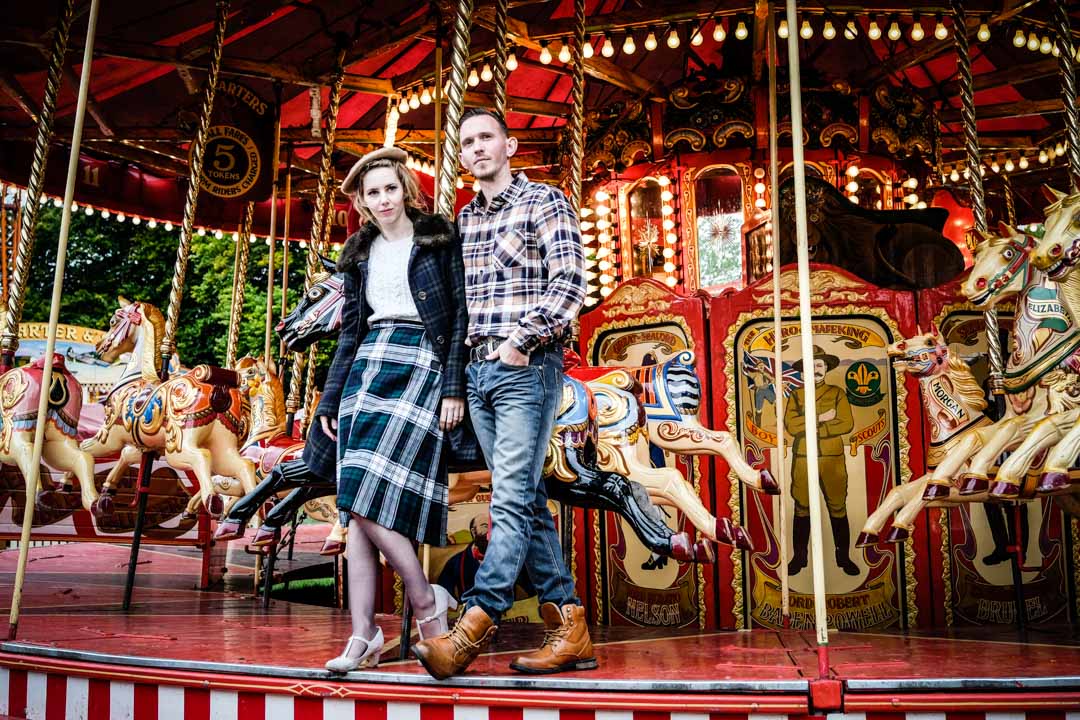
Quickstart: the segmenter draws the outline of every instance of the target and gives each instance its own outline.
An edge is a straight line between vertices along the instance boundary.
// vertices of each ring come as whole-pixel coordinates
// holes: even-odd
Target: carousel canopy
[[[1049,180],[1064,186],[1065,118],[1053,4],[1004,1],[966,3],[967,28],[955,28],[948,6],[873,3],[800,7],[800,25],[804,84],[867,102],[878,93],[906,96],[932,109],[932,121],[921,144],[904,137],[851,140],[852,149],[913,156],[944,177],[965,163],[954,35],[959,29],[970,38],[979,134],[985,165],[1012,166],[1018,193]],[[293,235],[304,236],[303,213],[318,179],[322,138],[318,127],[328,105],[328,86],[339,50],[344,52],[345,80],[332,167],[339,181],[356,157],[383,143],[388,107],[401,107],[395,142],[410,152],[422,170],[431,165],[437,140],[434,113],[436,47],[444,47],[442,63],[448,69],[455,7],[452,3],[249,0],[230,4],[221,69],[220,101],[270,117],[280,97],[282,162],[292,166],[292,197],[299,198]],[[143,2],[106,3],[99,22],[83,152],[87,169],[75,196],[79,202],[176,222],[182,211],[190,141],[194,135],[213,38],[214,2]],[[766,85],[767,3],[587,0],[586,31],[593,52],[585,61],[586,173],[618,173],[629,165],[692,149],[692,143],[665,143],[673,111],[693,107],[694,93],[720,94],[739,82],[753,94]],[[507,80],[508,121],[522,145],[513,163],[534,178],[558,183],[568,174],[567,118],[571,110],[572,68],[560,51],[574,32],[573,1],[510,0],[507,33],[516,67]],[[0,33],[0,177],[10,183],[26,184],[59,2],[11,4]],[[59,96],[47,193],[62,194],[63,145],[70,140],[88,2],[79,0]],[[480,0],[472,13],[467,106],[492,104],[496,7]],[[243,212],[234,199],[202,195],[197,222],[218,227],[236,225]],[[601,152],[600,143],[618,129],[646,121],[654,137],[630,152]],[[729,144],[764,151],[756,100],[750,103],[751,137],[731,137]],[[677,123],[710,122],[684,113]],[[1072,25],[1077,26],[1078,7],[1070,3]],[[269,214],[256,211],[256,230]],[[826,102],[820,111],[844,113]]]

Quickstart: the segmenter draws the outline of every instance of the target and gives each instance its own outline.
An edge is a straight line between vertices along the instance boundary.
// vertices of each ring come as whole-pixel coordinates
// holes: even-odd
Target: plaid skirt
[[[443,433],[438,426],[442,375],[441,364],[423,327],[412,323],[376,321],[359,346],[342,395],[338,421],[338,481],[337,504],[345,524],[351,512],[422,543],[439,546],[446,545],[448,486],[442,454]]]

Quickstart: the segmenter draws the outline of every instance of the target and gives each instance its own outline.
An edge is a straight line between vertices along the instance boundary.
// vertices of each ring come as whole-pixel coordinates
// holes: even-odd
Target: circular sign
[[[204,152],[200,187],[215,196],[226,198],[237,198],[249,192],[259,179],[261,167],[260,156],[256,143],[247,133],[235,127],[226,125],[216,125],[209,128]]]

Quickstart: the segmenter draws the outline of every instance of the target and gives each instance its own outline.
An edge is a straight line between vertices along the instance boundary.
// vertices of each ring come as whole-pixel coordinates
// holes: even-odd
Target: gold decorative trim
[[[664,145],[666,149],[674,149],[678,143],[684,141],[688,143],[693,151],[701,151],[704,147],[706,142],[706,138],[704,134],[697,130],[688,128],[682,128],[669,132],[664,139]]]
[[[651,144],[643,140],[635,140],[630,142],[625,146],[620,154],[620,158],[623,164],[628,167],[634,164],[634,158],[639,152],[644,154],[646,160],[651,159],[652,151]]]
[[[750,164],[740,162],[732,164],[724,163],[708,165],[700,168],[693,168],[683,175],[682,204],[686,241],[683,248],[684,262],[684,284],[688,291],[692,293],[702,288],[700,282],[696,203],[696,192],[695,185],[702,175],[711,170],[723,169],[732,171],[740,177],[742,189],[742,210],[745,223],[753,214],[753,172]]]
[[[837,122],[826,126],[819,134],[821,144],[825,147],[830,147],[836,138],[840,137],[853,144],[857,143],[858,135],[856,128],[850,124]]]
[[[1063,518],[1069,518],[1072,531],[1072,560],[1074,577],[1075,601],[1077,615],[1080,616],[1080,518],[1071,516],[1063,512]]]
[[[599,624],[602,620],[604,615],[604,608],[603,575],[601,568],[603,553],[600,540],[601,536],[601,525],[600,518],[603,511],[595,510],[589,510],[593,519],[593,535],[594,575],[595,597],[597,612],[596,622]]]
[[[739,135],[747,139],[753,139],[754,135],[754,127],[748,122],[740,120],[732,120],[717,127],[712,136],[712,141],[717,148],[724,148],[732,136]]]
[[[909,438],[901,429],[901,419],[907,418],[907,388],[899,371],[894,369],[894,383],[896,394],[894,425],[896,432],[900,485],[911,480]],[[895,320],[882,308],[847,305],[839,307],[819,306],[813,310],[813,318],[845,316],[868,316],[880,321],[897,338],[903,337]],[[904,568],[906,616],[909,629],[916,627],[918,608],[916,597],[915,548],[910,538],[905,544],[905,561]],[[732,589],[735,597],[736,629],[743,629],[749,626],[749,613],[744,604],[744,565],[747,561],[745,552],[740,563],[733,563]],[[735,358],[734,345],[736,333],[750,321],[773,318],[772,307],[742,313],[728,326],[723,348],[727,359]],[[866,286],[832,271],[813,271],[812,280],[816,297],[827,288]],[[735,472],[729,472],[730,492],[729,506],[732,510],[732,519],[741,524],[741,487]],[[736,391],[734,372],[725,376],[725,399],[729,418],[734,414]],[[772,299],[771,287],[766,293],[754,292],[754,302],[763,302],[762,298]],[[736,421],[733,430],[741,449],[743,440],[740,430],[740,424]],[[787,287],[783,282],[786,276],[798,277],[793,270],[782,273],[782,298]],[[833,297],[851,297],[846,291],[834,290],[827,294]],[[718,418],[713,418],[714,425],[721,424]],[[863,293],[857,293],[859,299],[863,298]],[[795,308],[789,308],[789,312],[796,312]]]
[[[944,608],[946,627],[951,627],[954,623],[951,568],[951,531],[949,515],[951,508],[944,507],[939,509],[939,524],[941,535],[942,571],[943,583]]]

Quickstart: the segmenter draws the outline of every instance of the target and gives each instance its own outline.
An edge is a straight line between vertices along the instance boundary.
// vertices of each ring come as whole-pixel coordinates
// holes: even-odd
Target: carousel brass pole
[[[93,50],[100,0],[92,0],[89,11],[86,38],[70,152],[61,225],[59,235],[45,351],[30,468],[30,476],[26,478],[26,498],[9,622],[8,641],[16,638],[35,507],[35,498],[40,479],[40,470],[53,368],[53,355],[55,351],[71,220],[71,209],[78,172],[78,160],[85,117],[93,58]],[[39,204],[36,196],[28,201],[34,205]]]
[[[282,238],[282,286],[281,317],[283,320],[287,313],[288,297],[290,249],[291,193],[291,174],[292,146],[290,145],[287,155],[285,173],[284,216]],[[279,343],[278,357],[284,360],[286,353],[285,344],[283,338]],[[279,374],[284,372],[284,361],[279,369]]]
[[[233,282],[233,292],[228,333],[226,359],[226,367],[231,369],[235,367],[237,358],[240,332],[242,321],[246,290],[246,278],[250,255],[252,225],[254,209],[254,202],[248,202],[246,208],[243,222],[237,242]]]
[[[1003,173],[1001,177],[1003,186],[1003,191],[1005,203],[1006,221],[1008,225],[1015,227],[1016,223],[1015,199],[1011,183],[1011,177],[1007,174]]]
[[[48,156],[57,97],[63,71],[75,0],[66,0],[54,34],[41,112],[37,119],[37,132],[30,175],[25,196],[22,196],[20,230],[14,244],[14,265],[6,303],[7,309],[0,332],[0,373],[14,366],[14,355],[18,347],[18,329],[24,305],[26,283],[29,275],[35,237],[37,219]]]
[[[215,32],[213,41],[200,122],[192,146],[190,164],[190,173],[176,261],[172,279],[164,333],[159,348],[162,361],[162,374],[166,374],[169,361],[175,349],[175,338],[181,303],[185,287],[186,273],[189,259],[207,135],[213,110],[229,7],[229,0],[218,0],[216,4]]]
[[[1080,192],[1080,110],[1077,106],[1076,71],[1074,60],[1075,47],[1072,40],[1069,12],[1065,0],[1058,0],[1052,4],[1054,8],[1053,15],[1059,53],[1058,57],[1064,97],[1068,166],[1072,192]]]
[[[956,47],[962,120],[968,169],[969,183],[975,229],[981,233],[987,232],[987,217],[980,159],[973,90],[973,80],[969,50],[969,41],[966,32],[953,32]],[[990,365],[989,385],[993,394],[998,397],[1004,395],[1002,353],[996,309],[991,308],[984,313]],[[966,15],[963,0],[952,0],[954,28],[966,28]]]
[[[268,241],[269,245],[268,257],[266,309],[263,356],[268,369],[272,361],[271,348],[273,327],[275,259],[277,238],[276,234],[279,181],[279,173],[281,130],[280,91],[276,108],[276,114],[274,146],[272,153],[272,171],[273,175],[271,197]]]
[[[7,252],[9,231],[8,224],[8,218],[9,214],[5,200],[7,191],[7,185],[0,182],[0,304],[6,305],[6,301],[8,294]],[[16,199],[21,195],[16,188]]]
[[[335,63],[327,114],[327,124],[323,142],[319,184],[317,189],[308,246],[305,279],[305,290],[311,287],[315,275],[319,272],[320,262],[319,253],[321,246],[325,216],[333,196],[329,186],[335,176],[332,171],[331,158],[344,78],[344,63],[346,48],[340,48]],[[288,422],[290,426],[300,405],[303,367],[304,363],[303,353],[294,353],[290,389],[286,404]],[[310,357],[314,358],[314,347],[309,352]]]
[[[769,40],[768,64],[769,68],[769,147],[771,198],[770,217],[771,225],[773,280],[774,387],[776,420],[776,460],[773,469],[781,489],[776,519],[780,548],[781,609],[784,627],[790,626],[790,592],[787,562],[790,539],[788,535],[786,514],[790,495],[785,454],[784,389],[782,357],[782,331],[781,278],[779,238],[780,221],[779,217],[780,195],[779,191],[778,118],[776,67],[778,56],[775,40],[775,13],[771,4],[769,10],[767,36]]]
[[[439,172],[436,205],[436,212],[449,218],[453,216],[456,193],[456,182],[458,175],[458,164],[460,143],[459,128],[463,109],[466,77],[466,63],[469,51],[470,33],[470,22],[473,6],[473,0],[459,0],[455,15],[452,42],[450,84],[441,161],[441,168]]]
[[[818,642],[819,676],[825,678],[828,674],[828,637],[820,489],[816,389],[813,379],[813,342],[812,309],[810,300],[811,280],[809,266],[800,66],[798,34],[791,31],[788,38],[788,54],[790,81],[790,94],[798,269],[799,309],[801,356],[804,375],[809,371],[809,378],[804,382],[805,412],[813,416],[806,422],[807,476],[811,529],[811,549],[816,637]],[[786,0],[787,21],[790,28],[798,27],[795,0]]]
[[[506,112],[507,82],[508,73],[507,66],[507,24],[508,0],[496,0],[495,7],[495,58],[493,92],[495,111],[505,118]],[[580,61],[580,51],[572,47],[572,52],[576,53],[572,61],[575,65],[574,82],[576,91],[577,75],[577,68]]]
[[[434,136],[436,140],[433,147],[434,185],[434,192],[437,197],[439,190],[442,165],[442,145],[437,141],[442,131],[444,96],[442,35],[441,30],[436,33],[435,66],[435,91],[433,100],[434,110]]]

